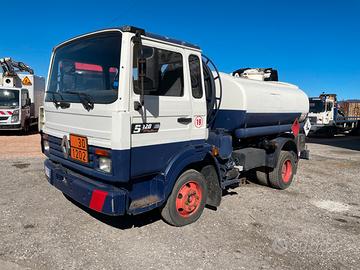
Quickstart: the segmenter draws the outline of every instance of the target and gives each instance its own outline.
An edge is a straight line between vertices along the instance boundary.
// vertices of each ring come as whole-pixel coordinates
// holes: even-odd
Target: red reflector
[[[103,208],[104,203],[107,195],[108,195],[108,192],[103,191],[99,190],[93,190],[91,199],[89,207],[90,208],[96,211],[101,212]]]
[[[297,137],[299,133],[300,129],[300,125],[297,118],[296,120],[295,118],[295,120],[291,128],[292,131],[295,137]]]

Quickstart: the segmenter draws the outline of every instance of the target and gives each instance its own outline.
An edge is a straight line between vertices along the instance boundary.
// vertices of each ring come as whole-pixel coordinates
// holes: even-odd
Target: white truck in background
[[[331,137],[337,134],[342,133],[348,132],[358,133],[360,125],[360,114],[355,111],[357,110],[351,109],[355,106],[349,106],[350,102],[346,101],[338,102],[336,94],[331,94],[323,93],[318,97],[313,97],[309,98],[309,108],[310,106],[308,117],[310,121],[311,125],[310,135],[317,135]],[[351,104],[357,105],[353,101]]]
[[[2,69],[2,73],[0,73],[0,131],[5,130],[15,130],[27,133],[31,127],[38,124],[38,119],[39,109],[43,102],[45,87],[45,79],[42,77],[34,75],[34,71],[28,66],[21,62],[14,61],[10,58],[2,58],[0,61],[0,65]]]

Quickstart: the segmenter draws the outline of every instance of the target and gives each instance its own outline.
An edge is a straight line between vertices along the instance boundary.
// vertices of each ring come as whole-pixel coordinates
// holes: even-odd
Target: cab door
[[[131,178],[135,178],[151,174],[156,174],[163,171],[175,155],[191,144],[193,123],[192,102],[191,92],[189,88],[189,77],[187,73],[187,58],[184,49],[178,47],[147,40],[142,41],[143,56],[146,60],[146,67],[144,83],[144,106],[137,109],[135,103],[140,101],[140,90],[138,86],[137,59],[138,48],[133,45],[133,67],[132,72],[133,82],[131,87],[130,102],[131,124]]]
[[[191,128],[191,139],[194,144],[199,144],[208,137],[208,132],[206,120],[207,118],[207,110],[203,75],[201,55],[200,52],[191,51],[187,51],[187,66],[188,70],[189,78],[188,82],[190,91],[192,107],[193,122]]]

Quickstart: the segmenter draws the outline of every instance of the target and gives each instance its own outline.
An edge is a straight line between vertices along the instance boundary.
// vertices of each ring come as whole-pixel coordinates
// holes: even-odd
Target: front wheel
[[[24,124],[24,126],[22,130],[21,131],[22,135],[28,135],[28,134],[30,130],[30,123],[27,119]]]
[[[166,222],[174,226],[178,227],[187,225],[192,223],[199,219],[204,209],[206,202],[208,189],[207,188],[206,181],[203,175],[197,171],[192,169],[186,171],[180,175],[176,182],[170,195],[165,205],[161,211],[161,215]]]

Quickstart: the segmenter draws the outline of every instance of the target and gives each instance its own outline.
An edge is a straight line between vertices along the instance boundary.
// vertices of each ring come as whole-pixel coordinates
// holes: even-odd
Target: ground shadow
[[[136,227],[142,227],[153,223],[161,219],[160,211],[157,209],[141,214],[133,216],[132,215],[116,216],[110,216],[99,213],[88,208],[82,205],[68,196],[64,194],[64,195],[68,200],[87,213],[101,222],[118,229],[124,230]]]
[[[360,151],[360,136],[344,135],[339,135],[331,138],[311,137],[307,138],[307,142],[310,143],[325,145],[342,148],[352,150]]]
[[[25,134],[23,131],[19,130],[1,130],[0,128],[0,137],[12,137],[19,136],[26,137],[26,136],[38,134],[39,132],[37,128],[37,126],[32,126],[29,131]]]

